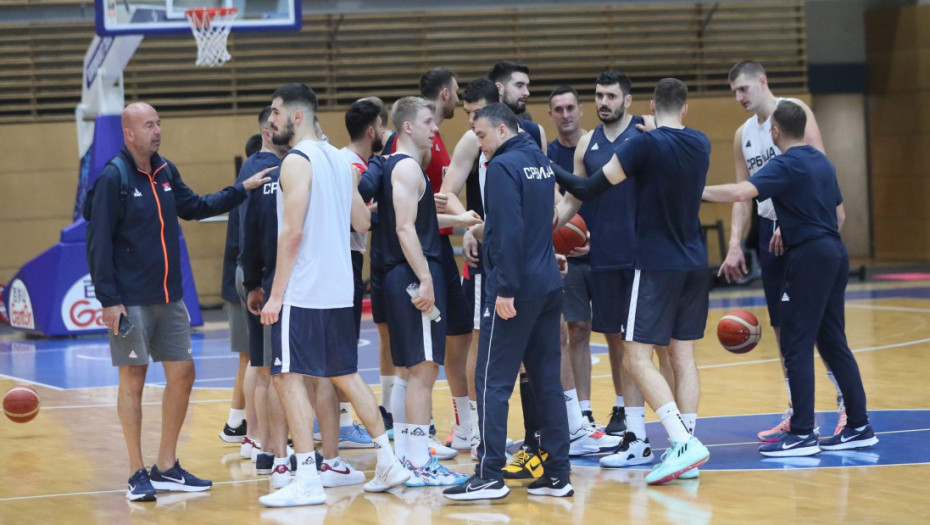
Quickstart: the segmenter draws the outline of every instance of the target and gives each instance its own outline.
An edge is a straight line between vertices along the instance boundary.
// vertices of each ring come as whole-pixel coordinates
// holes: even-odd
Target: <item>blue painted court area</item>
[[[70,389],[115,386],[119,383],[117,369],[111,366],[107,338],[100,336],[53,339],[27,339],[15,341],[0,341],[0,375],[57,389]],[[238,356],[229,351],[229,329],[222,328],[213,330],[197,330],[192,333],[192,347],[197,373],[195,388],[232,388],[238,363]],[[359,371],[368,384],[379,384],[378,363],[377,330],[371,320],[363,320],[359,353]],[[930,299],[930,287],[909,287],[864,291],[849,291],[846,295],[847,301],[891,298]],[[710,298],[710,309],[725,310],[736,308],[761,307],[765,305],[764,296],[760,294],[736,298]],[[147,384],[163,384],[165,380],[161,365],[149,366]],[[592,355],[606,354],[606,345],[592,344]],[[444,371],[441,367],[439,379],[444,379]]]
[[[870,422],[880,441],[875,447],[846,451],[823,451],[815,456],[787,458],[767,458],[758,453],[759,442],[755,440],[755,429],[773,427],[781,420],[781,414],[772,414],[699,418],[695,435],[710,449],[710,460],[700,469],[704,471],[727,470],[772,470],[804,468],[824,468],[915,464],[930,463],[930,447],[925,446],[930,440],[930,410],[878,410],[869,412]],[[646,425],[657,461],[667,445],[667,435],[660,423],[653,422]],[[821,412],[816,415],[819,426],[831,433],[836,424],[837,416],[836,412]],[[573,458],[572,465],[598,467],[596,457]],[[622,469],[649,471],[651,465]]]

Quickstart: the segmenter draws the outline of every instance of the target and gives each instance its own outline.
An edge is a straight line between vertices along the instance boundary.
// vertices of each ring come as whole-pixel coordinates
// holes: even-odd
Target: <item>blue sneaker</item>
[[[406,461],[408,469],[412,474],[411,478],[405,484],[410,487],[431,486],[449,486],[458,485],[468,481],[469,477],[465,475],[451,470],[441,464],[435,456],[431,456],[430,461],[421,467],[416,467],[411,464],[409,460]]]
[[[180,465],[177,459],[174,465],[170,470],[162,472],[154,465],[152,466],[150,476],[152,486],[157,490],[192,492],[198,492],[207,490],[212,487],[212,481],[200,479],[183,469]]]
[[[671,446],[662,454],[662,461],[644,478],[648,485],[661,484],[677,478],[686,472],[702,465],[709,459],[709,451],[696,437],[692,436],[687,440],[680,443],[670,440]]]
[[[152,485],[149,475],[145,468],[136,471],[128,481],[128,485],[129,489],[126,493],[126,498],[131,501],[156,501],[156,492]]]
[[[339,446],[340,449],[351,448],[373,448],[374,444],[367,430],[356,422],[351,425],[340,427]]]
[[[820,441],[820,447],[824,450],[845,450],[869,447],[878,443],[879,441],[875,435],[871,425],[867,425],[860,430],[852,429],[844,426],[841,432],[829,438]]]
[[[797,434],[789,433],[778,441],[764,444],[759,447],[759,450],[762,455],[770,457],[788,457],[807,456],[814,455],[820,452],[820,448],[817,435],[812,433],[802,437]]]

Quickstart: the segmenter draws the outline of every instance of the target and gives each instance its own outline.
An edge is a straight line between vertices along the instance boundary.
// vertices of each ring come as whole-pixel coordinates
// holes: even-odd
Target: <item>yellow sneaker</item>
[[[542,451],[538,453],[525,451],[524,449],[520,449],[514,456],[511,462],[503,468],[503,477],[506,479],[523,479],[538,478],[543,475],[544,469],[542,463],[547,457],[546,453]]]

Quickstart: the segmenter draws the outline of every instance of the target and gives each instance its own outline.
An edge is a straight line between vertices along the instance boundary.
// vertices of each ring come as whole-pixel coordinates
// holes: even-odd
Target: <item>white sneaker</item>
[[[636,437],[634,433],[628,430],[624,436],[623,442],[617,452],[600,458],[599,462],[600,466],[608,468],[619,468],[650,463],[654,460],[648,437],[643,440]]]
[[[619,447],[621,443],[621,437],[607,435],[603,430],[593,430],[589,427],[583,426],[570,435],[570,456],[580,456],[600,454],[610,452],[615,452]]]
[[[472,443],[476,436],[473,433],[469,438],[469,435],[461,431],[461,427],[454,425],[451,433],[447,439],[445,445],[459,451],[468,450],[472,445]]]
[[[240,457],[244,459],[250,459],[254,442],[247,436],[245,436],[242,443],[240,447]]]
[[[252,440],[252,446],[250,452],[250,459],[252,463],[256,463],[258,455],[262,450],[261,443],[256,440]]]
[[[323,487],[329,488],[363,483],[365,479],[364,473],[356,470],[344,459],[338,457],[333,460],[324,460],[321,469],[320,475]]]
[[[306,480],[299,478],[295,478],[290,484],[279,490],[259,498],[259,502],[266,507],[288,507],[308,505],[318,505],[326,502],[326,496],[320,478],[316,478],[312,480]]]
[[[291,482],[292,478],[292,473],[286,464],[275,465],[270,476],[270,486],[275,489],[283,488]]]
[[[374,476],[369,482],[364,485],[365,492],[384,492],[391,488],[402,484],[410,478],[411,474],[396,457],[389,466],[385,467],[378,465],[375,470]]]
[[[430,453],[439,459],[444,460],[455,458],[458,454],[458,450],[453,448],[447,447],[440,442],[434,435],[430,435],[429,438]]]

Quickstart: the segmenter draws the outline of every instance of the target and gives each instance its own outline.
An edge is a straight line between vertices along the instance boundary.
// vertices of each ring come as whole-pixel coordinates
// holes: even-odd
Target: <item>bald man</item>
[[[140,102],[127,105],[122,114],[124,145],[119,154],[105,166],[88,197],[91,202],[85,213],[87,220],[87,259],[97,298],[103,307],[103,323],[108,328],[112,365],[119,368],[118,413],[128,450],[131,477],[126,497],[132,501],[156,501],[156,490],[193,492],[208,490],[213,482],[195,477],[180,466],[176,453],[178,436],[185,417],[195,375],[191,346],[189,316],[183,301],[178,218],[197,220],[227,212],[244,200],[247,192],[269,181],[265,170],[244,181],[212,194],[199,196],[183,183],[174,164],[158,154],[161,137],[160,118],[152,106]],[[141,449],[141,396],[150,359],[162,363],[166,380],[162,404],[162,431],[158,454],[150,472],[145,469]]]

